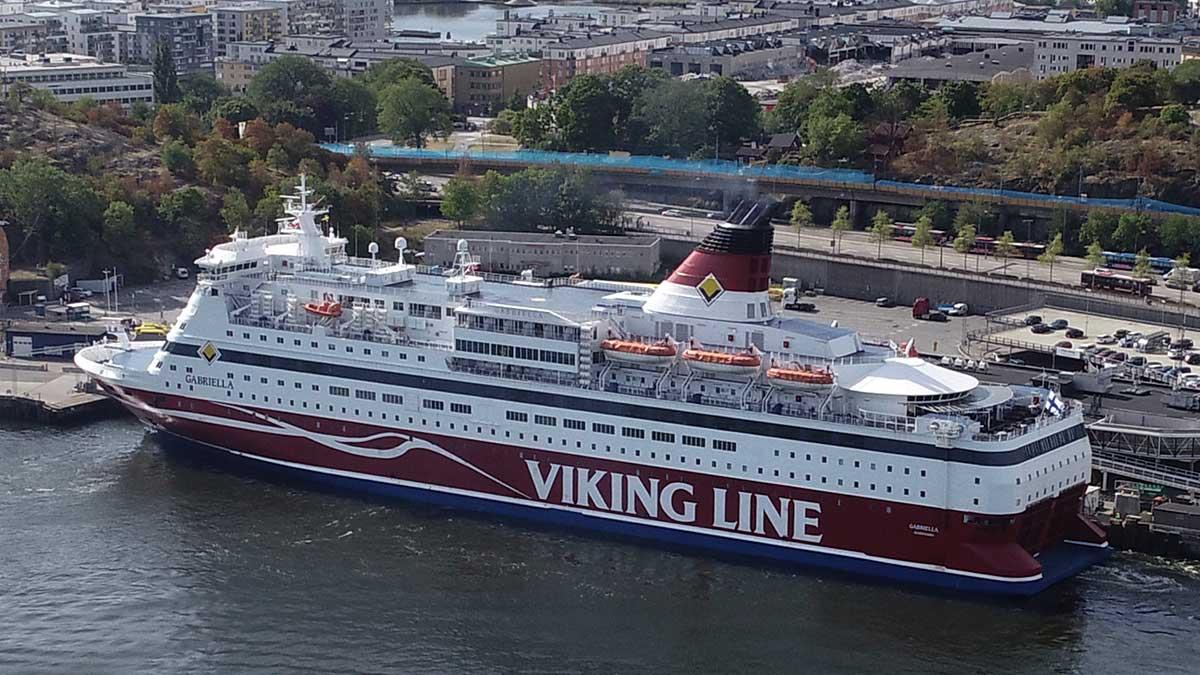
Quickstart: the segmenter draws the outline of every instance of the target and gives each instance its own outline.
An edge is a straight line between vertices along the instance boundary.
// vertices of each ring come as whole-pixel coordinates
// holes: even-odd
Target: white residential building
[[[1102,36],[1054,35],[1040,37],[1035,44],[1034,74],[1037,79],[1044,79],[1064,73],[1091,67],[1125,68],[1142,61],[1151,61],[1157,68],[1170,69],[1182,62],[1183,43],[1177,38],[1154,37],[1134,35],[1118,36]]]
[[[0,56],[0,88],[5,93],[12,84],[22,82],[32,87],[49,91],[59,100],[68,103],[89,97],[102,104],[113,102],[127,107],[139,102],[152,104],[154,100],[152,73],[130,72],[124,64],[104,63],[91,56],[63,53],[51,53],[43,55],[29,55],[21,57]]]

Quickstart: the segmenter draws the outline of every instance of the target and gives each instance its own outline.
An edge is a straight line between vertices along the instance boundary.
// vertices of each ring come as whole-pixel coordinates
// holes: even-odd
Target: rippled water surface
[[[0,672],[158,673],[411,672],[698,672],[1195,673],[1200,667],[1200,574],[1186,566],[1123,556],[1029,602],[983,602],[731,562],[410,505],[367,500],[250,473],[176,448],[122,419],[67,431],[0,427]]]

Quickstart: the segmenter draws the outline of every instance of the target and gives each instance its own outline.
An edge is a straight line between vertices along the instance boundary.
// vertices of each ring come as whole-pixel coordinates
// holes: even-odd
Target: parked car
[[[1160,372],[1167,370],[1170,367],[1160,362],[1151,362],[1145,365],[1145,370],[1149,371]]]
[[[1147,361],[1146,356],[1136,355],[1129,358],[1126,363],[1132,366],[1142,367],[1146,365]]]
[[[1034,326],[1042,323],[1042,318],[1038,315],[1028,315],[1024,320],[1024,324],[1027,326]]]
[[[1109,345],[1116,344],[1117,338],[1112,335],[1105,334],[1097,337],[1097,344],[1102,345]]]
[[[1110,358],[1113,354],[1117,353],[1115,350],[1106,348],[1098,351],[1096,354],[1097,358],[1106,359]]]
[[[1178,366],[1175,370],[1182,376],[1187,375],[1192,373],[1192,369],[1187,366]]]
[[[1049,325],[1052,330],[1061,330],[1066,328],[1070,325],[1068,321],[1060,318],[1053,321]]]
[[[1194,346],[1194,342],[1189,338],[1181,338],[1170,343],[1170,347],[1179,349],[1188,350]]]
[[[1081,329],[1075,328],[1068,328],[1065,334],[1067,338],[1077,339],[1081,339],[1085,337],[1084,333]]]
[[[966,316],[969,312],[969,306],[965,303],[958,302],[960,303],[954,303],[946,313],[952,316]]]
[[[877,307],[886,308],[894,307],[895,303],[888,297],[880,297],[875,300],[875,304]]]
[[[1142,337],[1140,333],[1129,333],[1121,338],[1118,343],[1119,346],[1127,348],[1134,347],[1139,339]]]
[[[1065,340],[1063,340],[1056,343],[1055,347],[1058,348],[1071,349],[1073,346],[1072,342]]]
[[[1189,365],[1200,365],[1200,353],[1193,352],[1187,355],[1185,362]]]
[[[1111,359],[1117,362],[1122,363],[1126,361],[1129,357],[1129,355],[1123,352],[1116,352],[1112,355]]]
[[[1031,326],[1031,332],[1035,334],[1044,334],[1052,332],[1052,330],[1049,325],[1043,323],[1039,323]]]
[[[1186,356],[1186,352],[1181,349],[1173,348],[1168,350],[1167,354],[1167,358],[1178,361],[1183,360]]]
[[[1114,332],[1113,336],[1117,339],[1121,339],[1127,336],[1131,332],[1127,329],[1119,329]]]
[[[796,311],[812,313],[817,311],[816,305],[814,303],[804,302],[793,304],[789,309]]]

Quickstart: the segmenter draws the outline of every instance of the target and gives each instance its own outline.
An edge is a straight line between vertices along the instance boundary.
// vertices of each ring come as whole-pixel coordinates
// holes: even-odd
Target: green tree
[[[124,201],[114,201],[109,203],[103,214],[103,237],[109,246],[115,249],[126,248],[136,244],[137,230],[135,223],[135,212],[133,207]]]
[[[210,113],[213,118],[224,118],[232,123],[247,122],[260,116],[256,106],[244,97],[221,98],[210,109]]]
[[[1158,226],[1158,237],[1164,251],[1169,254],[1176,255],[1182,252],[1186,252],[1192,247],[1192,233],[1196,228],[1196,219],[1178,214],[1174,214],[1164,219]]]
[[[374,63],[356,78],[372,90],[379,91],[407,79],[414,79],[431,87],[436,87],[432,71],[429,67],[414,58],[394,58]]]
[[[157,107],[152,127],[156,138],[161,141],[172,139],[177,139],[188,145],[193,145],[200,134],[201,124],[199,117],[179,104],[161,104]]]
[[[466,222],[474,220],[481,208],[481,194],[474,182],[469,179],[458,177],[454,177],[444,185],[441,207],[441,214],[456,222],[460,227]]]
[[[167,104],[174,103],[180,100],[181,93],[178,83],[176,66],[173,55],[171,43],[163,38],[157,42],[155,49],[152,68],[155,99],[160,104]]]
[[[1151,274],[1150,254],[1146,248],[1142,248],[1136,255],[1134,265],[1132,269],[1133,275],[1140,278],[1148,278]]]
[[[1164,95],[1160,79],[1156,75],[1154,67],[1147,62],[1142,62],[1128,68],[1119,69],[1105,98],[1105,109],[1110,112],[1117,111],[1131,111],[1160,104]]]
[[[946,202],[940,200],[926,201],[917,214],[918,219],[922,216],[928,216],[931,228],[944,231],[949,229],[953,222],[954,215],[950,210]]]
[[[533,149],[541,149],[547,147],[550,143],[553,131],[553,111],[550,105],[545,104],[519,111],[512,118],[512,134],[523,147]]]
[[[1192,59],[1187,59],[1175,67],[1171,72],[1174,84],[1176,98],[1184,104],[1192,105],[1200,101],[1200,60]]]
[[[932,234],[933,226],[933,221],[930,215],[926,214],[922,214],[918,218],[914,226],[914,232],[911,242],[912,246],[918,248],[921,253],[921,264],[924,265],[925,255],[925,250],[936,243]]]
[[[880,208],[876,212],[872,219],[872,225],[869,231],[871,239],[877,243],[877,259],[881,259],[882,255],[882,246],[884,242],[891,240],[894,229],[894,222],[884,209]]]
[[[7,233],[12,245],[9,256],[12,261],[29,260],[37,264],[53,258],[69,259],[86,254],[97,238],[103,226],[104,203],[85,180],[55,167],[46,158],[18,158],[8,169],[0,170],[0,218],[11,221]]]
[[[616,100],[601,76],[586,74],[574,78],[557,93],[554,102],[554,120],[558,127],[564,149],[574,151],[604,151],[614,148],[616,137],[614,122],[616,111]]]
[[[180,98],[182,105],[198,115],[202,116],[208,113],[219,100],[229,95],[228,89],[210,74],[194,74],[184,78],[179,82]]]
[[[707,97],[702,87],[694,81],[669,80],[643,92],[635,105],[636,115],[648,131],[638,144],[638,150],[650,154],[674,155],[686,157],[691,155],[704,145],[709,114]]]
[[[761,109],[759,104],[740,83],[726,76],[720,76],[706,81],[704,85],[708,102],[710,132],[713,136],[717,145],[715,154],[719,155],[722,148],[731,157],[743,141],[749,138],[757,137],[761,132]]]
[[[768,131],[775,133],[781,133],[799,131],[806,127],[809,110],[813,102],[826,86],[815,77],[807,76],[789,82],[780,93],[775,108],[766,116],[765,121]]]
[[[799,237],[803,228],[810,227],[814,225],[813,215],[808,205],[798,199],[794,204],[791,211],[790,222],[796,230]]]
[[[274,123],[286,122],[319,134],[325,126],[334,126],[336,120],[332,97],[333,81],[331,75],[309,58],[296,55],[284,55],[265,65],[250,82],[246,91],[247,97],[267,121]]]
[[[336,134],[343,142],[360,135],[370,133],[376,128],[377,114],[377,101],[375,91],[357,79],[336,78],[330,91],[332,113]]]
[[[975,245],[976,239],[976,229],[974,225],[969,223],[964,223],[958,228],[956,237],[953,242],[953,246],[956,251],[964,255],[964,267],[966,267],[967,261],[967,257]]]
[[[397,142],[408,143],[416,147],[424,147],[427,136],[447,136],[451,130],[450,105],[443,95],[434,88],[410,77],[390,86],[380,93],[378,105],[378,126],[381,131],[390,135]]]
[[[849,207],[842,205],[836,212],[830,227],[836,242],[836,253],[840,254],[840,246],[845,232],[850,231],[853,227],[853,222],[850,216]]]
[[[943,85],[935,92],[934,97],[940,99],[945,102],[947,114],[953,119],[960,119],[979,116],[981,110],[979,96],[979,88],[976,83],[963,81],[952,81]]]
[[[191,175],[194,170],[194,165],[191,151],[186,144],[177,140],[169,140],[163,147],[160,154],[164,167],[173,175],[179,177],[185,177]]]
[[[814,114],[808,117],[805,134],[807,140],[806,153],[814,160],[819,163],[837,162],[842,160],[857,161],[865,147],[865,137],[861,126],[847,114],[842,113],[832,117]]]
[[[222,200],[222,207],[220,211],[220,217],[225,222],[227,230],[231,233],[237,231],[249,232],[253,221],[253,215],[244,194],[240,190],[230,189],[225,194]]]
[[[1190,117],[1184,105],[1174,104],[1163,106],[1158,118],[1164,125],[1185,128],[1190,124]]]
[[[1129,251],[1138,249],[1148,234],[1152,225],[1150,218],[1144,214],[1123,213],[1119,218],[1117,226],[1111,237],[1112,245],[1121,250]]]
[[[1005,270],[1007,268],[1007,261],[1016,250],[1015,243],[1015,238],[1012,231],[1005,231],[996,241],[995,248],[996,254],[1002,259]]]
[[[253,150],[243,145],[214,135],[209,137],[197,144],[193,153],[193,158],[199,175],[210,184],[244,188],[250,187],[249,165],[258,156]]]
[[[1055,263],[1064,250],[1063,236],[1059,232],[1047,246],[1041,255],[1038,256],[1038,262],[1049,266],[1049,280],[1053,282],[1053,269]]]
[[[1103,247],[1110,242],[1118,225],[1118,217],[1111,212],[1090,211],[1079,232],[1079,242],[1097,242]]]
[[[1190,268],[1190,261],[1191,257],[1189,253],[1182,253],[1174,261],[1174,265],[1170,274],[1170,282],[1177,287],[1180,293],[1180,303],[1182,304],[1184,300],[1184,291],[1191,288],[1195,280],[1192,272]]]
[[[1086,250],[1085,260],[1094,268],[1102,267],[1105,261],[1103,253],[1103,248],[1099,241],[1093,241]]]

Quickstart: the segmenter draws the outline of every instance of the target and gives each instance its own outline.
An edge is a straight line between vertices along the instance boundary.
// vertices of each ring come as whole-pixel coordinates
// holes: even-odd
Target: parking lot
[[[1122,366],[1125,375],[1148,381],[1172,384],[1177,377],[1185,381],[1197,378],[1188,377],[1194,372],[1200,373],[1200,363],[1187,364],[1187,360],[1200,361],[1200,350],[1196,346],[1175,351],[1172,359],[1166,345],[1188,337],[1185,331],[1160,325],[1070,311],[1044,308],[1035,312],[999,317],[1017,324],[1006,330],[992,334],[993,338],[1006,338],[1051,349],[1066,342],[1070,343],[1072,349],[1081,351],[1088,362],[1103,366]],[[1069,327],[1084,330],[1083,338],[1067,338],[1065,328],[1038,334],[1025,323],[1030,315],[1037,315],[1047,324],[1060,319],[1066,321]],[[1158,335],[1163,341],[1139,347],[1139,339]]]
[[[908,306],[881,308],[870,302],[827,296],[802,298],[816,306],[816,312],[799,312],[787,310],[783,315],[827,324],[837,321],[838,325],[859,331],[866,340],[885,342],[889,339],[899,344],[913,338],[918,352],[957,355],[957,345],[968,331],[984,327],[985,318],[976,316],[951,317],[945,322],[919,320],[912,318],[912,308]]]

